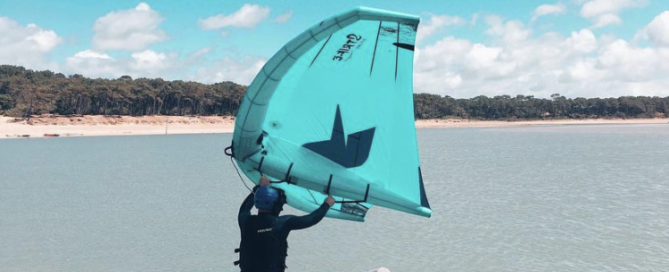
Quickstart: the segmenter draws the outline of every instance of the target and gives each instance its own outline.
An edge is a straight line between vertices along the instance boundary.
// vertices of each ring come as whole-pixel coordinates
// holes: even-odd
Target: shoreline
[[[546,120],[530,120],[508,121],[482,120],[456,119],[434,119],[416,120],[416,128],[442,128],[465,127],[510,127],[533,126],[544,126],[579,125],[587,125],[618,124],[622,125],[629,124],[669,124],[669,118],[650,118],[624,119],[620,118],[608,119],[599,118],[595,119],[568,119]]]
[[[99,136],[142,135],[194,134],[232,133],[234,129],[234,117],[228,116],[195,116],[191,117],[175,116],[144,116],[140,117],[124,116],[83,116],[69,117],[59,116],[57,117],[34,117],[27,121],[17,121],[11,117],[0,117],[0,139],[13,138],[21,138],[25,135],[29,135],[29,138]],[[441,128],[498,127],[540,126],[555,125],[584,125],[607,124],[669,124],[669,118],[649,118],[647,119],[582,119],[514,121],[499,121],[456,119],[434,119],[416,120],[416,128],[422,129]]]

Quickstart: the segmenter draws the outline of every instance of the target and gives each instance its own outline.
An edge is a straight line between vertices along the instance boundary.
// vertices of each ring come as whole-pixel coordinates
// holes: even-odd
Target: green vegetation
[[[480,96],[469,99],[455,99],[448,96],[443,97],[431,94],[414,94],[415,118],[425,119],[432,118],[442,118],[452,116],[467,118],[493,120],[542,119],[572,119],[595,118],[646,118],[665,117],[669,111],[669,97],[625,96],[617,98],[567,98],[558,94],[553,94],[550,99],[536,98],[532,96],[518,95],[514,97],[506,95],[492,97]]]
[[[0,114],[18,117],[45,114],[68,115],[131,115],[135,116],[150,115],[235,115],[243,97],[246,87],[232,82],[225,82],[208,85],[194,82],[170,81],[143,78],[133,79],[129,76],[123,76],[117,79],[91,79],[78,75],[67,76],[49,71],[34,71],[16,66],[0,65]],[[520,95],[513,97],[506,95],[492,97],[480,96],[469,99],[455,99],[451,97],[424,93],[414,95],[415,117],[421,119],[455,117],[494,120],[538,119],[568,118],[572,119],[585,118],[604,118],[608,117],[631,118],[665,117],[669,111],[669,97],[626,96],[618,98],[568,98],[555,94],[549,99]]]
[[[131,115],[135,116],[150,115],[233,115],[237,111],[246,87],[230,82],[226,82],[209,85],[194,82],[174,81],[166,81],[162,79],[133,79],[129,76],[123,76],[118,79],[89,79],[77,74],[67,77],[62,74],[49,71],[32,71],[22,67],[2,65],[0,69],[0,113],[16,117],[45,114],[72,115]]]

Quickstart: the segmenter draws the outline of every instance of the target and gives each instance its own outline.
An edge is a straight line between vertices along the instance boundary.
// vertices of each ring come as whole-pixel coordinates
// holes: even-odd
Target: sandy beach
[[[169,116],[146,116],[142,117],[120,116],[116,117],[108,116],[82,116],[80,117],[44,117],[32,118],[28,121],[7,117],[0,117],[0,138],[15,138],[27,135],[31,138],[41,138],[56,134],[60,137],[95,136],[140,135],[183,134],[228,133],[233,132],[234,124],[234,117],[228,117],[201,116],[193,117]]]
[[[0,117],[0,138],[14,138],[27,137],[31,138],[54,137],[106,136],[125,135],[193,134],[218,133],[232,133],[234,128],[234,117],[218,116],[196,116],[192,117],[170,116],[145,116],[141,117],[121,116],[94,116],[60,117],[35,117],[27,121],[8,117]],[[416,121],[416,128],[488,127],[530,126],[545,125],[580,125],[603,124],[669,124],[669,118],[656,118],[654,119],[596,119],[574,120],[544,120],[522,121],[486,121],[463,119],[433,119]]]
[[[513,121],[489,121],[462,119],[438,119],[416,120],[416,128],[436,128],[459,127],[500,127],[523,126],[535,126],[558,125],[584,125],[607,124],[669,124],[669,118],[645,118],[643,119],[582,119],[578,120],[574,119],[552,120],[535,120]]]

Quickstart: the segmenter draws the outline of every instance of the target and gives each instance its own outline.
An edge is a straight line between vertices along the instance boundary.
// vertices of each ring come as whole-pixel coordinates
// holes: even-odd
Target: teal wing
[[[327,192],[344,199],[339,208],[342,213],[364,218],[364,212],[373,204],[410,213],[429,217],[431,212],[422,181],[414,120],[412,78],[414,47],[419,18],[409,15],[367,8],[356,8],[320,22],[292,40],[268,61],[248,89],[237,116],[233,141],[236,159],[252,180],[259,171],[290,183],[279,185],[294,199],[292,205],[308,212],[318,207]],[[342,218],[332,213],[327,216]],[[309,205],[297,204],[298,200]]]

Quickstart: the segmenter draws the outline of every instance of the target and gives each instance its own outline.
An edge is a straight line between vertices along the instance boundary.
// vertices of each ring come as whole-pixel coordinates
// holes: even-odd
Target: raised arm
[[[293,230],[304,229],[312,226],[316,224],[321,221],[326,214],[329,209],[334,203],[334,199],[330,196],[328,196],[322,205],[317,209],[307,215],[301,216],[292,216],[286,221],[285,226],[288,231]]]
[[[238,215],[238,224],[240,229],[244,229],[244,224],[251,213],[250,212],[254,205],[254,195],[258,188],[265,185],[270,184],[270,181],[264,176],[262,176],[258,184],[254,187],[253,187],[252,191],[242,203]]]

